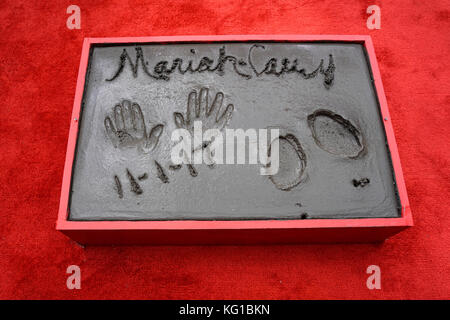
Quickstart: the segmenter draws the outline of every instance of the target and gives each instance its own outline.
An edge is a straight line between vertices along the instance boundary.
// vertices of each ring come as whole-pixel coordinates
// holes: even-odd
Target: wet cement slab
[[[264,43],[154,44],[107,45],[94,47],[91,51],[84,95],[72,181],[69,214],[70,220],[165,220],[296,219],[397,217],[399,203],[377,99],[364,49],[361,45],[341,43]],[[278,172],[272,175],[260,175],[262,164],[173,164],[170,152],[175,144],[170,137],[176,128],[184,128],[191,132],[194,120],[202,120],[202,129],[217,129],[224,133],[227,129],[280,129],[278,140],[280,164]]]

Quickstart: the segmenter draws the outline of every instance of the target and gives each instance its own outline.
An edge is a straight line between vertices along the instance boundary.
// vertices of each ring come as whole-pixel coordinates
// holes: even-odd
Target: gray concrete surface
[[[304,44],[259,43],[257,47],[250,43],[139,45],[140,49],[136,51],[134,45],[96,47],[91,54],[72,181],[70,209],[70,220],[166,220],[189,219],[212,220],[231,219],[363,218],[398,217],[398,203],[389,156],[376,98],[363,48],[359,45],[334,43]],[[170,169],[171,132],[176,128],[174,113],[185,115],[189,93],[195,90],[199,96],[201,88],[209,88],[209,106],[218,92],[223,94],[223,110],[229,103],[235,107],[225,128],[280,128],[283,136],[280,140],[280,171],[272,177],[260,175],[261,165],[216,165],[213,169],[204,164]],[[227,54],[236,58],[236,72],[231,57],[224,65],[223,74],[217,70],[182,74],[177,71],[166,75],[169,79],[157,79],[153,68],[159,61],[167,60],[169,68],[175,58],[183,58],[182,71],[191,58],[195,68],[204,55],[214,61],[210,65],[215,66],[222,46]],[[305,72],[292,72],[279,75],[260,73],[271,58],[277,58],[280,71],[283,57],[298,61],[297,71],[304,67]],[[140,60],[134,74],[129,60],[123,53],[124,48],[134,64],[137,52],[141,51],[147,64],[147,75]],[[324,72],[330,64],[330,54],[335,65],[334,78],[320,72],[305,76],[319,67],[322,58]],[[118,74],[122,54],[124,65]],[[251,66],[248,58],[251,46]],[[125,128],[120,121],[123,114]]]

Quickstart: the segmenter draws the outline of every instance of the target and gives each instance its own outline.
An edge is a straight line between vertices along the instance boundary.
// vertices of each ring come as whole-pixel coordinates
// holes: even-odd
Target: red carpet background
[[[377,299],[450,298],[450,85],[449,58],[450,2],[446,1],[343,1],[291,1],[281,0],[259,1],[92,1],[79,0],[63,1],[3,1],[0,7],[0,299],[82,299],[128,299]],[[380,244],[263,246],[90,247],[82,248],[55,230],[67,139],[83,37],[102,37],[170,35],[195,35],[199,34],[370,34],[373,39],[390,110],[415,223],[414,227]],[[379,265],[381,269],[382,290],[368,290],[366,268],[370,265]],[[68,30],[66,7],[76,3],[81,9],[81,30]],[[381,6],[381,30],[368,30],[366,8],[373,4]],[[68,290],[66,269],[70,264],[81,267],[81,290]]]

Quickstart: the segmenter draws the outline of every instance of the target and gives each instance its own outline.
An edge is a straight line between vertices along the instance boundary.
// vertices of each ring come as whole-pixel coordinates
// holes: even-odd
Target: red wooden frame
[[[56,228],[74,240],[82,244],[243,244],[321,242],[370,242],[381,241],[413,225],[412,217],[393,129],[385,95],[372,41],[370,36],[336,35],[228,35],[226,36],[181,36],[105,38],[85,38],[83,46],[68,141],[58,217]],[[237,42],[256,41],[299,42],[346,42],[363,44],[368,54],[390,152],[401,205],[401,218],[337,219],[273,220],[220,221],[68,221],[69,199],[73,164],[78,133],[80,112],[90,49],[92,45],[112,43],[172,43],[195,42],[228,42]]]

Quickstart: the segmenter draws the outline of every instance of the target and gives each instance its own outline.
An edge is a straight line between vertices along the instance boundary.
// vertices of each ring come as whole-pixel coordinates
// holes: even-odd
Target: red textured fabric
[[[27,1],[17,0],[0,2],[0,198],[0,298],[30,299],[34,298],[165,299],[373,299],[450,298],[450,158],[449,21],[450,1],[394,1],[298,1],[277,0],[263,1],[173,1]],[[124,247],[92,247],[82,248],[55,230],[67,139],[83,37],[219,34],[296,34],[370,34],[373,39],[391,114],[415,223],[414,227],[380,244],[260,246]],[[82,275],[82,290],[66,289],[66,267],[79,264]],[[372,264],[381,266],[382,290],[368,290],[366,268]],[[81,7],[81,30],[68,30],[66,9],[71,3]],[[366,8],[374,3],[381,7],[381,30],[368,30]]]

